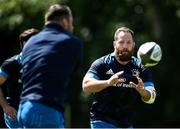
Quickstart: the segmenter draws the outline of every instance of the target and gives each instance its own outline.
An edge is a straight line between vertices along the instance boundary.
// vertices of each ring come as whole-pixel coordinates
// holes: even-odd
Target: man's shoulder
[[[56,40],[59,41],[69,42],[78,45],[76,44],[81,45],[82,45],[82,42],[79,37],[78,37],[71,33],[67,32],[60,32],[62,33],[57,33],[57,35],[54,35],[57,37]]]
[[[140,60],[134,56],[132,56],[131,61],[132,64],[136,66],[141,66],[142,65]]]
[[[133,56],[132,55],[131,61],[132,65],[137,68],[142,70],[143,71],[147,69],[149,69],[143,65],[139,59]]]
[[[110,53],[110,54],[105,55],[98,59],[101,60],[106,64],[109,64],[113,62],[114,60],[114,53]]]
[[[3,62],[1,66],[1,70],[2,70],[7,73],[10,74],[10,72],[19,71],[21,67],[20,59],[20,55],[18,54],[19,55],[15,55],[7,59]]]
[[[113,59],[113,57],[112,53],[110,54],[108,54],[100,57],[96,59],[93,63],[94,64],[100,64],[98,65],[102,64],[101,65],[105,64],[103,65],[111,63]]]
[[[20,62],[21,55],[19,54],[17,54],[5,60],[2,64],[2,65],[15,64],[19,64]]]
[[[82,42],[78,36],[74,35],[75,34],[68,32],[64,31],[60,33],[58,33],[58,36],[62,37],[67,40],[70,40],[71,42],[71,40],[75,42],[81,43]]]

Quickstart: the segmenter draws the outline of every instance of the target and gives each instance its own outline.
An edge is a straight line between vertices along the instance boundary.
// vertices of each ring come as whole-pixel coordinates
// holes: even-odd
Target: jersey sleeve
[[[17,55],[15,56],[14,56],[4,61],[2,65],[1,66],[0,71],[0,75],[6,79],[7,79],[10,74],[13,70],[14,69],[15,69],[18,64],[19,66],[19,62],[18,59],[19,61],[19,56]]]
[[[144,68],[142,72],[141,77],[144,83],[145,88],[146,87],[150,87],[148,86],[154,87],[153,79],[152,74],[149,68]]]
[[[5,79],[9,78],[8,77],[8,74],[1,68],[0,69],[0,76]]]
[[[86,74],[86,77],[94,78],[98,80],[100,80],[101,75],[103,71],[103,68],[104,64],[102,59],[100,58],[101,59],[97,59],[97,60],[93,62],[88,71]]]

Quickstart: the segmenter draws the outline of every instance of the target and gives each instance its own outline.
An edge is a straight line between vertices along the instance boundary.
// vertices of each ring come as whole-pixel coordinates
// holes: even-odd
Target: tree
[[[71,104],[72,118],[69,127],[89,127],[89,104],[91,97],[83,93],[81,87],[81,78],[87,70],[90,63],[99,57],[113,51],[113,47],[112,44],[114,31],[119,26],[126,26],[131,28],[135,33],[135,37],[136,45],[135,52],[142,43],[149,41],[155,41],[162,47],[163,55],[162,61],[156,66],[151,68],[154,75],[155,85],[158,92],[157,99],[153,105],[148,105],[140,104],[138,108],[135,123],[135,127],[180,127],[179,121],[180,117],[178,110],[180,106],[179,97],[179,74],[180,70],[179,66],[178,55],[180,55],[179,46],[180,20],[180,1],[178,0],[122,0],[113,0],[109,1],[99,0],[47,0],[46,1],[40,0],[0,0],[0,17],[1,21],[0,28],[0,60],[1,62],[6,58],[18,51],[18,34],[25,29],[33,27],[40,29],[44,26],[44,13],[50,4],[55,3],[65,3],[69,5],[73,11],[75,28],[75,34],[82,38],[84,45],[84,63],[82,70],[77,78],[72,80],[73,89],[72,93]]]

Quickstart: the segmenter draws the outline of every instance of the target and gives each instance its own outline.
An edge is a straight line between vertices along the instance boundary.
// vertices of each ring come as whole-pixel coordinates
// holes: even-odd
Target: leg
[[[91,122],[91,129],[98,128],[118,128],[112,124],[105,122],[101,120],[94,120],[92,121]]]
[[[95,120],[91,121],[91,129],[100,128],[110,128],[123,129],[118,127],[117,127],[114,125],[101,120]],[[130,127],[126,128],[127,129],[133,129],[133,126],[128,126]]]
[[[18,112],[18,120],[22,127],[31,128],[64,128],[64,118],[62,114],[56,110],[47,106],[36,102],[29,101],[22,104],[20,104]]]

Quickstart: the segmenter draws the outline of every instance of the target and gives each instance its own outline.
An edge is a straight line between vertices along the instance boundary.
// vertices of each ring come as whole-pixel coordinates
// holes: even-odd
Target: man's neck
[[[127,61],[122,61],[118,60],[118,59],[115,55],[115,60],[116,58],[117,62],[123,65],[125,65],[129,63],[130,61],[131,60]]]

